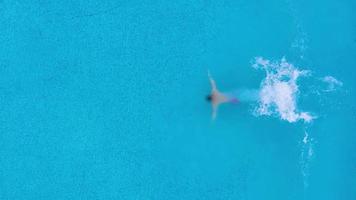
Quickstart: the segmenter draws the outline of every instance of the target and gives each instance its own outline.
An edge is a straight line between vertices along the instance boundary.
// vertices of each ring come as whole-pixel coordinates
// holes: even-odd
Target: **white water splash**
[[[313,150],[314,143],[314,139],[310,137],[307,131],[304,132],[304,137],[302,141],[301,155],[300,156],[301,171],[303,178],[303,184],[305,188],[307,188],[309,183],[308,183],[310,172],[310,163],[314,156],[314,148]]]
[[[309,41],[307,32],[305,30],[303,21],[300,18],[301,12],[298,8],[298,7],[295,1],[291,0],[286,0],[289,12],[293,20],[293,21],[295,28],[295,36],[294,40],[291,44],[291,49],[294,55],[299,57],[299,59],[303,60],[305,59],[308,48]]]
[[[291,45],[292,50],[296,52],[297,56],[298,54],[300,59],[304,59],[305,57],[305,52],[307,51],[308,47],[307,43],[308,43],[306,34],[303,32],[302,32],[299,37],[300,38],[296,38]],[[301,32],[300,30],[299,32]]]
[[[324,90],[322,90],[326,92],[330,92],[334,91],[338,88],[344,85],[343,84],[343,83],[335,78],[331,76],[326,76],[321,79],[323,82],[327,84],[327,88]]]
[[[309,75],[310,72],[306,70],[299,70],[293,65],[287,62],[285,58],[283,58],[279,61],[275,62],[265,59],[261,57],[256,57],[253,65],[252,66],[256,69],[262,69],[266,72],[266,77],[262,80],[260,88],[259,97],[259,105],[255,112],[256,115],[266,115],[270,116],[272,115],[277,116],[281,119],[292,123],[301,120],[305,122],[311,122],[315,117],[308,112],[300,111],[297,105],[297,97],[299,93],[297,82],[298,78],[300,77]]]

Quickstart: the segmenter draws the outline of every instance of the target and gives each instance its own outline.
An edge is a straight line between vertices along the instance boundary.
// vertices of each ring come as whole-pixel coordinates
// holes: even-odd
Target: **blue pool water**
[[[356,2],[351,0],[298,1],[290,0],[260,1],[256,0],[198,1],[124,1],[104,0],[50,1],[0,0],[0,199],[180,199],[295,200],[305,199],[356,200],[356,69]],[[211,121],[211,107],[204,97],[211,91],[207,75],[208,69],[222,91],[233,91],[241,100],[239,105],[221,105],[216,121]],[[258,98],[249,98],[252,91],[258,91]],[[295,79],[296,72],[301,74]]]

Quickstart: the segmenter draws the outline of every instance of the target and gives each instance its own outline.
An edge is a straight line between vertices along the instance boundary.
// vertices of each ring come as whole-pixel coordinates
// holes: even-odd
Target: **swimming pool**
[[[293,200],[298,199],[356,199],[356,108],[355,104],[356,66],[356,3],[350,0],[303,1],[287,0],[265,1],[252,0],[222,1],[142,1],[84,0],[72,1],[16,1],[2,0],[0,4],[0,82],[0,129],[0,199],[249,199]],[[220,106],[216,120],[211,121],[211,106],[203,99],[211,91],[207,75],[209,69],[221,91],[232,92],[243,100],[238,104],[228,104]],[[252,91],[257,91],[257,98],[249,98]]]

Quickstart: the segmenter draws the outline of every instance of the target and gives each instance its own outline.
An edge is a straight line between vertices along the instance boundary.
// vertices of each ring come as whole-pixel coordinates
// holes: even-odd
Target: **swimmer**
[[[210,74],[209,70],[208,72],[208,75],[211,86],[212,89],[210,94],[207,97],[206,95],[206,100],[212,103],[212,117],[213,121],[215,119],[217,114],[218,106],[223,103],[239,103],[239,101],[238,99],[234,97],[230,97],[227,95],[221,92],[217,89],[215,81]]]

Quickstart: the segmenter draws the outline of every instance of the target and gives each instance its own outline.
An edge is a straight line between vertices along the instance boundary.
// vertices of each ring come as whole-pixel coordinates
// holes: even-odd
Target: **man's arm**
[[[210,71],[208,71],[208,75],[212,90],[215,91],[216,89],[216,84],[210,73]]]

